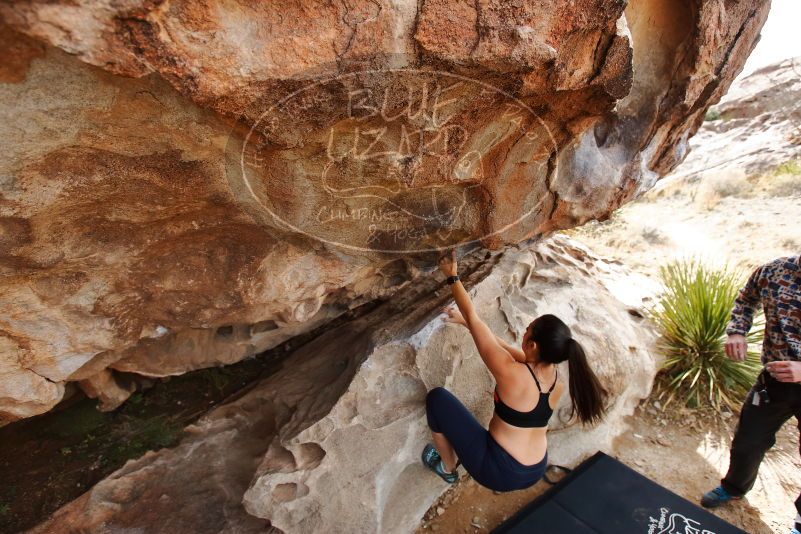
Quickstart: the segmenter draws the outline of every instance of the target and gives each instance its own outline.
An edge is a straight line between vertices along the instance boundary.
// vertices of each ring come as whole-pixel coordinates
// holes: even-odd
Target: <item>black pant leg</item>
[[[793,396],[793,411],[796,419],[797,427],[799,431],[799,453],[801,456],[801,384],[794,384],[795,388],[795,392]],[[800,516],[801,514],[801,493],[800,493],[795,502],[795,506]]]
[[[486,456],[488,445],[488,430],[483,427],[466,407],[450,392],[442,387],[436,387],[429,391],[426,398],[426,408],[429,425],[432,431],[443,434],[453,448],[464,469],[480,483],[479,476],[482,464]]]
[[[729,470],[720,483],[731,495],[743,495],[751,489],[756,479],[759,467],[766,453],[775,443],[775,434],[788,419],[794,415],[793,400],[786,397],[784,388],[776,388],[768,384],[769,403],[755,406],[752,402],[757,386],[751,389],[743,405],[731,447]]]
[[[795,417],[796,417],[799,431],[799,438],[801,443],[801,409],[797,407]],[[801,491],[799,495],[795,501],[795,504],[798,514],[801,515]],[[799,449],[799,454],[801,454],[801,444],[800,442]]]

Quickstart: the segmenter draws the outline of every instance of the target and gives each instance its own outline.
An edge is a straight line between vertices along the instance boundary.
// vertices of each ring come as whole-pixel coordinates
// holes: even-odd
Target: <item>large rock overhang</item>
[[[442,249],[455,246],[496,249],[606,216],[647,189],[684,159],[688,139],[743,66],[768,12],[769,2],[583,0],[571,3],[364,2],[360,3],[262,2],[252,4],[133,1],[122,3],[74,2],[9,2],[1,5],[3,65],[0,74],[4,118],[0,135],[7,152],[0,166],[0,310],[0,415],[9,420],[45,412],[61,399],[67,382],[110,383],[108,371],[163,376],[239,360],[320,323],[363,301],[388,294],[413,277]]]

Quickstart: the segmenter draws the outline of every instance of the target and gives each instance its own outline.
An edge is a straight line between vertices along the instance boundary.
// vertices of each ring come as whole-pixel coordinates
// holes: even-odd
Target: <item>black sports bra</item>
[[[523,427],[546,427],[553,412],[549,404],[549,397],[557,382],[558,376],[558,368],[555,369],[556,374],[553,385],[547,392],[543,393],[539,382],[530,367],[526,364],[524,364],[532,375],[540,392],[540,397],[538,402],[534,409],[528,412],[520,412],[504,404],[498,395],[497,385],[494,392],[495,411],[501,419],[512,426]]]

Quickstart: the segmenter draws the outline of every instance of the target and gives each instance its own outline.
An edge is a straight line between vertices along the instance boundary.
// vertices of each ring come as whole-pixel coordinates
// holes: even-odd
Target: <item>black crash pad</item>
[[[733,526],[691,502],[666,489],[617,460],[599,452],[584,462],[545,493],[530,503],[493,531],[493,534],[688,534],[745,534],[743,530]]]

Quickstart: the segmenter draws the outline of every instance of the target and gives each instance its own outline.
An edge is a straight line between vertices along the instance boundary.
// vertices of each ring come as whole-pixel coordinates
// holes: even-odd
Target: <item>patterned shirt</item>
[[[765,335],[763,345],[762,363],[780,360],[801,360],[801,255],[779,258],[757,268],[752,274],[736,299],[731,318],[726,330],[727,334],[747,334],[751,327],[754,313],[758,304],[762,304],[765,316]]]

